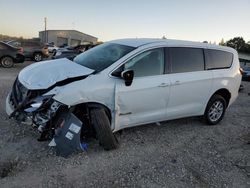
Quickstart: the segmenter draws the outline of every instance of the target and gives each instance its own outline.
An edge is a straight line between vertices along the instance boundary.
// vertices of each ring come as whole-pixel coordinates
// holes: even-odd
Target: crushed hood
[[[69,60],[65,58],[62,59],[50,60],[32,64],[32,65],[28,66],[21,71],[18,76],[19,81],[28,89],[33,90],[42,89],[46,89],[52,86],[58,82],[68,79],[78,77],[85,76],[89,75],[95,71],[93,70],[88,68],[80,65]]]

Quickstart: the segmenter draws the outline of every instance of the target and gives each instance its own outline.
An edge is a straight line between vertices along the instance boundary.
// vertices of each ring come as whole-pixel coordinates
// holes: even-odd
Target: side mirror
[[[132,70],[126,70],[121,73],[121,77],[124,79],[125,83],[126,86],[130,86],[132,83],[134,76],[134,71]]]

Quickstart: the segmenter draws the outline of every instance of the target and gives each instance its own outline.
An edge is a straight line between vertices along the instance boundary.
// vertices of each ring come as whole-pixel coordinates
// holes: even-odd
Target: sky
[[[250,0],[154,0],[0,0],[1,13],[0,14],[0,34],[4,34],[12,36],[20,36],[27,38],[38,37],[38,32],[44,30],[44,17],[47,17],[47,29],[74,29],[97,37],[99,41],[107,41],[122,38],[160,38],[164,36],[170,39],[178,39],[196,41],[205,41],[218,42],[223,38],[225,41],[237,36],[243,37],[246,41],[250,41]]]

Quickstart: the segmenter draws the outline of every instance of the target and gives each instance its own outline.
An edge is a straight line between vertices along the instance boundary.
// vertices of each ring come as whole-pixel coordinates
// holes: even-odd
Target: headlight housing
[[[30,113],[38,110],[45,106],[50,104],[53,101],[52,98],[54,95],[44,95],[46,96],[41,96],[37,97],[29,103],[29,107],[24,110],[25,112]]]

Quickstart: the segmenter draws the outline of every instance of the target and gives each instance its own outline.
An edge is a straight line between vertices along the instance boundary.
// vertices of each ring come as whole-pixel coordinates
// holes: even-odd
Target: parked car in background
[[[17,41],[13,40],[9,40],[11,41],[6,41],[6,44],[8,44],[15,47],[19,47],[17,48],[21,47],[21,43]]]
[[[66,58],[70,60],[72,60],[80,53],[72,50],[64,50],[66,51],[61,51],[59,54],[57,51],[56,55],[55,55],[50,58],[55,59]]]
[[[49,43],[45,45],[49,48],[48,49],[49,53],[53,53],[51,54],[55,55],[57,51],[59,48],[60,47],[58,47],[52,43]]]
[[[21,43],[22,48],[23,46],[24,54],[25,58],[29,58],[37,62],[41,61],[45,58],[48,58],[49,56],[49,54],[48,47],[42,43],[37,41],[25,41]]]
[[[242,80],[245,81],[250,81],[250,66],[241,66]]]
[[[57,53],[53,56],[52,55],[52,59],[55,59],[66,58],[70,60],[72,60],[78,55],[81,53],[86,51],[90,49],[91,48],[95,47],[96,45],[91,44],[88,44],[84,45],[78,45],[73,47],[69,47],[63,48],[58,49]]]
[[[12,117],[20,120],[31,119],[41,133],[41,139],[53,139],[51,143],[64,153],[73,149],[79,149],[89,137],[98,138],[100,145],[108,150],[117,148],[118,143],[113,133],[125,128],[156,122],[194,116],[203,116],[205,121],[209,125],[218,124],[223,118],[227,108],[236,100],[241,81],[240,67],[237,53],[233,48],[202,43],[175,40],[145,39],[123,39],[107,42],[78,55],[73,62],[64,58],[31,65],[23,69],[18,75],[6,100],[6,112]]]
[[[241,70],[242,76],[242,81],[250,81],[250,62],[249,60],[239,59],[240,63]]]
[[[45,58],[48,58],[49,56],[49,54],[48,47],[42,43],[38,41],[32,40],[23,40],[21,41],[11,41],[10,44],[16,47],[20,47],[20,45],[23,49],[23,53],[25,57],[26,58],[31,59],[37,62],[41,61]]]
[[[15,62],[16,63],[23,63],[25,59],[24,54],[23,56],[22,48],[17,48],[8,44],[4,43],[5,42],[0,42],[0,65],[5,68],[9,68],[13,66]]]

